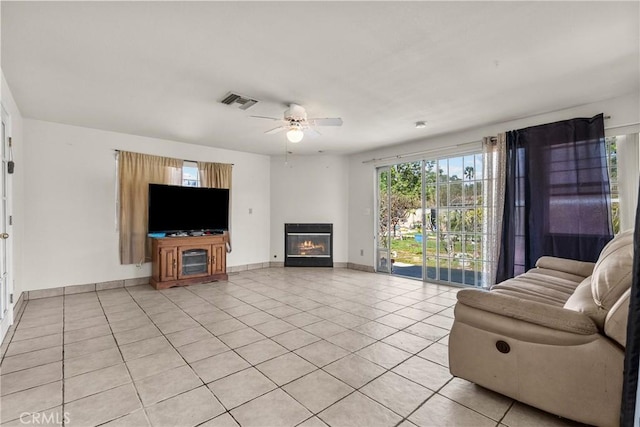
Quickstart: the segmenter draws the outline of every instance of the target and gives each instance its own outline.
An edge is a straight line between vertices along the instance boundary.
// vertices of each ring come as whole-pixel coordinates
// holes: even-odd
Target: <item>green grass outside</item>
[[[399,262],[416,265],[422,265],[422,243],[416,241],[413,235],[404,235],[405,239],[392,239],[391,244],[391,252],[395,251],[398,255],[394,257],[395,262]],[[436,240],[435,236],[427,236],[427,258],[426,262],[427,266],[436,267]],[[471,270],[475,269],[477,263],[471,260],[464,262],[457,259],[451,259],[451,268],[463,268]],[[441,265],[447,262],[447,255],[445,249],[441,247],[440,250]],[[454,242],[454,253],[462,253],[462,242]]]

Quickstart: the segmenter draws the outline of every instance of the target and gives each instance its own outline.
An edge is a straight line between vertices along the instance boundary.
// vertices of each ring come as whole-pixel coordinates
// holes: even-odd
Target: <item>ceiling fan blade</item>
[[[288,129],[288,126],[280,126],[266,131],[263,133],[268,134],[273,134],[277,133],[286,129]]]
[[[308,122],[313,125],[318,126],[342,126],[343,122],[341,118],[310,118],[312,119],[308,119]]]
[[[282,119],[280,118],[276,118],[264,116],[255,116],[253,115],[248,117],[255,118],[266,119],[278,121],[282,121]]]
[[[311,128],[308,128],[303,131],[305,135],[310,137],[315,138],[321,136],[321,133],[316,130]]]

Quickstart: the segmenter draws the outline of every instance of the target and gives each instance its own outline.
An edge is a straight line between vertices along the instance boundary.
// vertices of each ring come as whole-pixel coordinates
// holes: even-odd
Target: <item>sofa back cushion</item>
[[[604,331],[607,336],[619,343],[622,347],[626,347],[627,319],[628,321],[629,302],[631,291],[629,288],[621,297],[618,301],[610,310],[607,315],[605,322],[605,327]]]
[[[573,293],[565,303],[564,308],[567,309],[583,313],[593,320],[601,331],[604,331],[606,317],[608,312],[604,309],[595,303],[592,292],[592,281],[591,277],[587,277],[578,285]]]
[[[591,288],[594,302],[600,307],[608,312],[611,308],[631,285],[632,279],[633,249],[633,230],[628,230],[621,233],[608,243],[602,251],[595,265],[591,278]]]

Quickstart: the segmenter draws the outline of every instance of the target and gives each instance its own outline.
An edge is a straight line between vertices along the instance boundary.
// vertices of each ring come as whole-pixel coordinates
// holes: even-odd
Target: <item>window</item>
[[[618,234],[620,230],[620,204],[618,180],[617,144],[617,137],[615,136],[605,138],[607,165],[609,175],[611,194],[611,215],[614,234]]]
[[[192,162],[184,161],[182,171],[182,185],[184,186],[199,187],[200,185],[199,173],[196,162]]]

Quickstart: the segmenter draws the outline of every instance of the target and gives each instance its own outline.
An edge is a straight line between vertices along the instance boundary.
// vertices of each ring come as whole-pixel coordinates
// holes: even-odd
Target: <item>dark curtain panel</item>
[[[610,193],[605,144],[603,114],[590,118],[579,118],[507,132],[507,149],[506,188],[501,251],[498,263],[497,282],[513,277],[533,267],[538,258],[545,255],[595,262],[603,246],[613,237],[610,213]]]
[[[626,427],[634,426],[635,411],[637,404],[638,375],[640,359],[640,201],[637,207],[635,223],[634,246],[633,279],[630,296],[627,329],[624,368],[624,376],[621,411],[621,421],[620,425]],[[639,197],[640,195],[640,184],[639,186]]]

